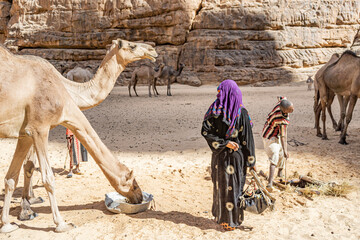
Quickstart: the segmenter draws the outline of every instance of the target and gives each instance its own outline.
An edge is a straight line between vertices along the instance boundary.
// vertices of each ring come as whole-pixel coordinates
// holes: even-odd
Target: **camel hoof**
[[[321,133],[317,133],[316,137],[317,136],[318,137],[322,137],[322,134]]]
[[[60,224],[56,227],[55,232],[62,233],[60,232],[65,232],[73,229],[77,227],[73,224],[71,223],[67,223],[63,222],[65,223]]]
[[[327,136],[323,136],[322,139],[323,140],[329,140]]]
[[[0,232],[3,233],[8,233],[16,230],[20,227],[14,223],[15,224],[9,224],[11,223],[7,224],[6,224],[1,227]]]
[[[23,221],[33,220],[34,218],[38,216],[38,214],[34,212],[32,214],[24,215],[26,214],[21,214],[18,216],[18,220]]]
[[[345,139],[340,139],[339,143],[343,145],[348,145],[348,144]]]
[[[29,202],[32,206],[32,204],[37,204],[45,202],[41,197],[36,197],[38,198],[31,198],[29,201]]]

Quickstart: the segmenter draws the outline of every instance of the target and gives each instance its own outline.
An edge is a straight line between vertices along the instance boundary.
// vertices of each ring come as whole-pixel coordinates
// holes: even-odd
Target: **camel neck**
[[[120,74],[125,68],[126,63],[115,54],[110,52],[106,55],[104,59],[93,78],[89,82],[83,83],[78,83],[67,81],[65,83],[66,88],[77,105],[81,110],[85,110],[94,107],[102,102],[106,98],[113,88],[117,79]]]

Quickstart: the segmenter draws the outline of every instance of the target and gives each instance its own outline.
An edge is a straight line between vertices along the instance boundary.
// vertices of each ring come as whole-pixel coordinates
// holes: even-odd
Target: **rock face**
[[[283,82],[307,80],[308,75],[313,75],[321,64],[325,63],[334,52],[340,53],[349,48],[356,50],[360,47],[359,33],[360,1],[340,0],[330,1],[320,0],[316,1],[308,0],[295,1],[277,0],[162,0],[91,0],[16,0],[10,1],[0,0],[0,40],[9,48],[22,54],[31,54],[41,56],[51,61],[60,72],[64,72],[75,64],[81,67],[90,66],[94,69],[99,65],[106,52],[106,47],[114,38],[121,38],[132,41],[144,41],[154,44],[159,54],[158,62],[163,62],[176,68],[181,62],[186,65],[182,73],[178,78],[179,82],[196,85],[219,81],[229,78],[236,80],[240,84],[252,84],[267,81]],[[124,85],[131,75],[131,71],[142,62],[134,62],[121,75],[118,82]]]

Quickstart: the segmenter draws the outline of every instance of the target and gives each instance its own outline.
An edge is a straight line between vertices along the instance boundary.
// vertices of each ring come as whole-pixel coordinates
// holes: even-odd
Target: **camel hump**
[[[334,66],[342,59],[343,59],[343,57],[347,56],[351,56],[356,58],[360,58],[356,53],[350,50],[345,50],[347,51],[344,51],[340,57],[334,62],[330,64],[326,67],[325,71],[330,68]],[[331,57],[333,58],[335,54]]]
[[[342,56],[345,55],[351,55],[355,57],[359,57],[360,56],[356,56],[358,55],[354,52],[350,50],[346,50],[342,55]]]

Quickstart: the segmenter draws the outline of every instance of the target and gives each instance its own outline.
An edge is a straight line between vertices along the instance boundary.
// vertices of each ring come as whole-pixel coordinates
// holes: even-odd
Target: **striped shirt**
[[[282,125],[282,130],[285,131],[287,126],[289,123],[289,118],[288,114],[283,114],[281,110],[280,109],[280,100],[278,103],[268,115],[267,119],[264,126],[262,133],[262,137],[265,138],[270,139],[274,137],[278,138]]]

